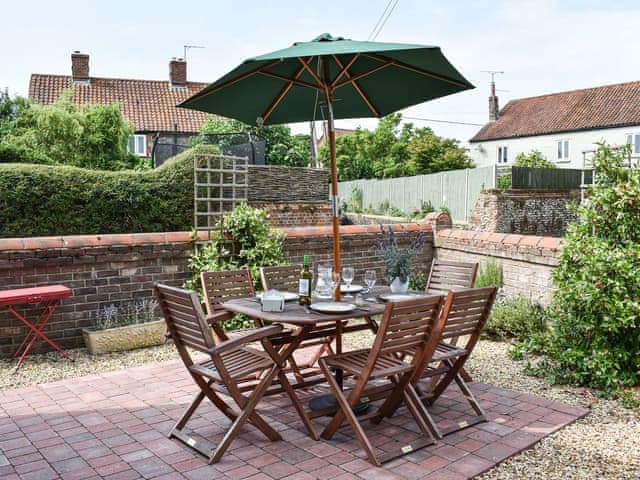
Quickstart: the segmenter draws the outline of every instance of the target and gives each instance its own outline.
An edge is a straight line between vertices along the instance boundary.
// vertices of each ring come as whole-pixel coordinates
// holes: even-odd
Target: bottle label
[[[309,279],[300,279],[299,282],[299,292],[298,292],[300,296],[308,296],[309,294]]]

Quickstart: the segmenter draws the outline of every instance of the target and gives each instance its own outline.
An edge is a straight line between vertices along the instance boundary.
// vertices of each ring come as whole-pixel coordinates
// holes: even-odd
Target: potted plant
[[[97,311],[95,325],[91,328],[86,328],[82,330],[84,342],[90,354],[94,355],[134,349],[163,344],[166,340],[165,334],[166,328],[165,320],[157,316],[157,302],[153,299],[136,300],[119,307],[112,304],[101,308]]]
[[[387,230],[381,225],[381,230],[382,238],[379,242],[379,251],[385,266],[385,277],[393,293],[405,293],[408,289],[409,279],[413,262],[417,253],[422,247],[424,243],[424,233],[420,232],[415,240],[410,243],[407,247],[400,247],[397,243],[397,238],[390,225]]]

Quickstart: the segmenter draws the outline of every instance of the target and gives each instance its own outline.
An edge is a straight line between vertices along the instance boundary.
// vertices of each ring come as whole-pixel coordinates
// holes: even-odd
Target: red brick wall
[[[438,232],[435,241],[435,257],[444,259],[482,263],[492,259],[502,266],[503,273],[504,293],[510,296],[521,295],[543,305],[548,305],[551,299],[553,284],[551,276],[553,270],[558,263],[562,250],[560,238],[525,235],[496,233],[446,229]]]
[[[0,289],[24,288],[49,284],[64,284],[73,290],[72,296],[64,300],[45,330],[48,336],[65,348],[83,347],[81,328],[93,325],[96,312],[102,306],[124,303],[131,300],[151,297],[153,282],[158,281],[174,285],[182,285],[190,276],[187,262],[193,248],[188,232],[165,233],[0,239]],[[343,264],[356,266],[356,281],[361,283],[364,268],[383,270],[373,248],[378,237],[379,227],[369,226],[341,226]],[[314,265],[321,262],[332,263],[332,238],[331,227],[300,227],[284,229],[288,236],[285,245],[286,256],[293,262],[301,262],[303,254],[310,254]],[[26,333],[26,327],[2,308],[0,312],[0,358],[12,355]],[[394,225],[400,244],[406,244],[414,239],[418,231],[425,231],[428,239],[416,262],[416,269],[425,270],[431,261],[432,249],[431,227],[427,224]],[[32,307],[19,307],[19,311],[32,319],[37,310]],[[47,351],[49,346],[39,340],[32,351]]]

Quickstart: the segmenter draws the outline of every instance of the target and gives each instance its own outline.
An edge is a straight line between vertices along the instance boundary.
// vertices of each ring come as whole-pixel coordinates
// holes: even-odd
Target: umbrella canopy
[[[370,117],[381,117],[403,108],[465,90],[475,88],[446,59],[439,47],[407,44],[355,41],[324,34],[309,42],[299,42],[290,47],[246,60],[236,68],[179,105],[237,119],[249,124],[273,124],[320,120],[329,120],[334,244],[334,269],[340,272],[340,254],[334,119]],[[339,288],[336,295],[339,299]]]

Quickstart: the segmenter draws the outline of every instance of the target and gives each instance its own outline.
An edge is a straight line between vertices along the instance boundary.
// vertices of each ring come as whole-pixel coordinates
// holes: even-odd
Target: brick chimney
[[[82,53],[78,51],[74,51],[71,56],[72,64],[72,83],[77,85],[78,84],[84,84],[88,85],[90,83],[89,70],[89,55]]]
[[[185,60],[181,58],[173,58],[169,64],[169,70],[170,88],[174,89],[177,88],[187,88],[187,65]]]
[[[493,122],[497,120],[499,115],[499,109],[498,98],[495,93],[495,83],[493,80],[490,85],[489,109],[489,122]]]

